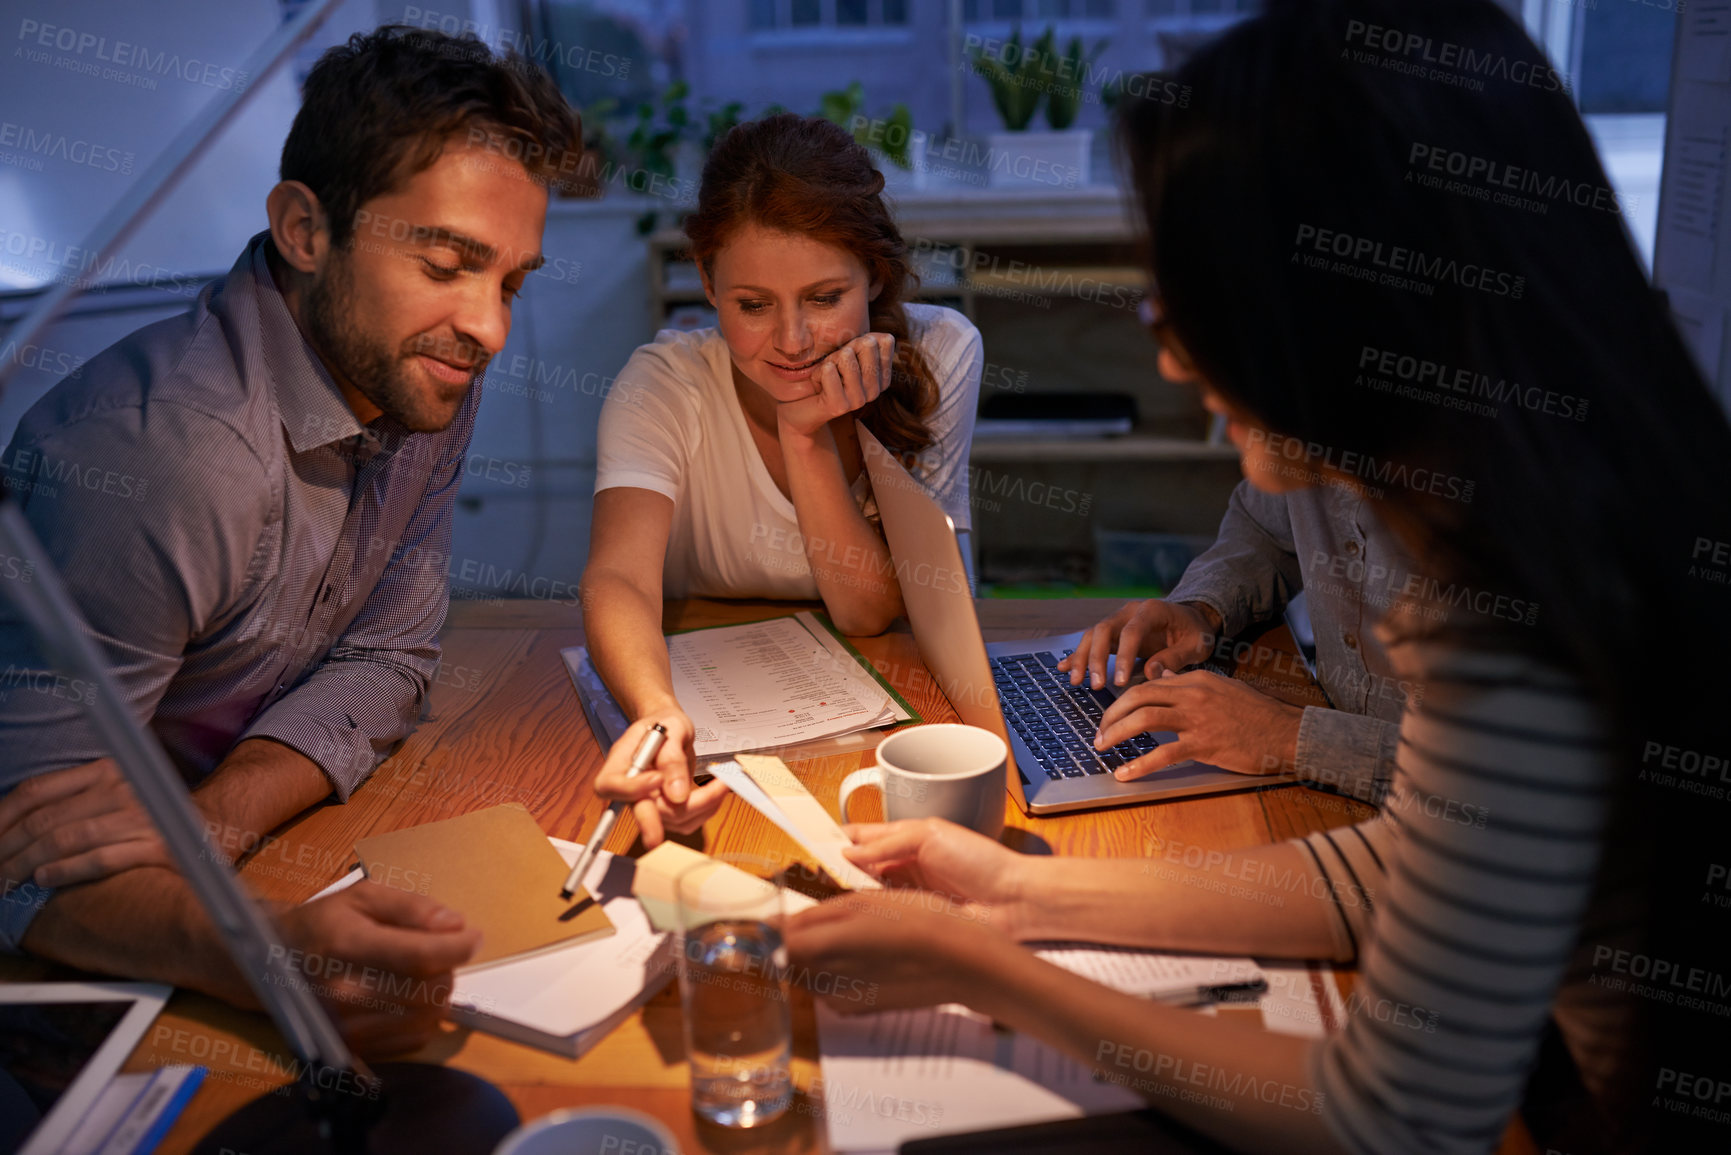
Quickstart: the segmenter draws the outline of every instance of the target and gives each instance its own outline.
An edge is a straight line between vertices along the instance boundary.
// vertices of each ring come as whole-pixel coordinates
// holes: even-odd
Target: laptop
[[[866,468],[920,657],[964,723],[997,733],[1009,745],[1008,789],[1025,814],[1042,815],[1266,787],[1294,780],[1293,775],[1249,776],[1194,761],[1176,764],[1134,781],[1119,781],[1111,771],[1177,737],[1172,732],[1146,733],[1101,753],[1091,746],[1103,711],[1123,689],[1096,691],[1084,685],[1072,687],[1056,663],[1075,648],[1082,633],[985,644],[952,519],[865,427],[856,422]]]

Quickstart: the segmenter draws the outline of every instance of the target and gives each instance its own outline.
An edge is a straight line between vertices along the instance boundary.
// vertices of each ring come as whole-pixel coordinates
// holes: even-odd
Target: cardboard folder
[[[554,947],[613,933],[613,925],[589,892],[581,889],[571,901],[559,897],[568,867],[529,812],[521,804],[511,803],[424,825],[358,840],[354,845],[366,878],[379,884],[426,895],[461,914],[470,927],[480,927],[483,937],[478,951],[464,969],[517,959]]]

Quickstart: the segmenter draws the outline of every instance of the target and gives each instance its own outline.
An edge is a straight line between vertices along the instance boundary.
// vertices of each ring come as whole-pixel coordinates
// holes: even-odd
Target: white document
[[[936,1135],[1006,1127],[1097,1113],[1132,1110],[1144,1105],[1141,1097],[1129,1089],[1094,1079],[1091,1068],[1031,1038],[995,1028],[989,1019],[957,1005],[845,1017],[820,1003],[817,1008],[824,1107],[830,1146],[836,1152],[894,1152],[903,1142]]]
[[[854,680],[860,686],[862,694],[879,695],[884,693],[882,684],[861,664],[862,659],[849,650],[842,640],[823,624],[812,611],[800,611],[794,616],[825,650],[838,675]],[[894,722],[907,721],[914,716],[891,696],[885,694]]]
[[[875,717],[864,721],[832,718],[824,723],[790,723],[789,704],[776,697],[746,702],[743,715],[740,702],[728,702],[745,694],[718,692],[736,688],[731,667],[739,656],[728,657],[725,645],[709,639],[700,645],[680,640],[718,632],[712,629],[668,638],[670,661],[676,653],[690,652],[705,659],[687,667],[687,685],[681,689],[676,661],[675,693],[700,727],[696,747],[700,756],[713,757],[756,748],[830,741],[866,730],[910,720],[914,715],[884,689],[856,656],[808,610],[782,622],[798,621],[803,630],[779,628],[771,633],[781,645],[792,644],[818,685],[838,687],[835,699],[818,694],[820,714],[846,698],[870,708],[872,703],[884,703]],[[604,749],[612,747],[629,723],[595,669],[585,647],[577,646],[560,650],[592,732]],[[757,721],[739,741],[722,738],[723,721],[715,709],[707,722],[697,722],[709,683],[720,689],[712,692],[735,727],[746,714],[757,715]],[[787,650],[765,650],[760,637],[749,631],[739,637],[754,643],[747,654],[757,665],[787,657]],[[723,664],[712,664],[719,647]]]
[[[1688,0],[1686,5],[1681,0],[1675,5],[1683,23],[1677,46],[1676,73],[1688,80],[1719,83],[1731,82],[1731,0]]]
[[[1094,1069],[1032,1038],[994,1027],[988,1019],[957,1005],[844,1018],[820,1004],[817,1017],[824,1098],[831,1148],[838,1152],[894,1152],[900,1144],[921,1137],[1022,1125],[1084,1115],[1137,1109],[1146,1104],[1142,1096],[1116,1083],[1095,1080]],[[1168,998],[1207,988],[1265,980],[1265,971],[1251,959],[1180,955],[1090,944],[1042,944],[1036,954],[1084,977],[1144,997]]]
[[[782,746],[892,724],[901,713],[893,699],[843,650],[844,662],[799,619],[780,618],[673,635],[667,638],[674,694],[695,725],[695,752],[701,757]],[[828,634],[813,620],[816,632]]]
[[[1700,106],[1678,111],[1671,129],[1671,141],[1665,163],[1667,187],[1656,228],[1655,261],[1666,291],[1693,290],[1712,295],[1720,245],[1724,244],[1722,214],[1728,153],[1731,149],[1731,111],[1713,102],[1701,102]]]
[[[450,999],[451,1021],[574,1058],[582,1054],[661,988],[675,973],[671,935],[655,931],[631,889],[633,861],[601,850],[582,882],[602,906],[616,933],[543,951],[515,961],[459,972]],[[575,863],[582,844],[548,838],[569,866]],[[322,897],[361,880],[357,869],[313,897]]]

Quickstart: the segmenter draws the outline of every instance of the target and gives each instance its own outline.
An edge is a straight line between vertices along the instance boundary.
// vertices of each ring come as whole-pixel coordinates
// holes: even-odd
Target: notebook
[[[366,877],[380,884],[425,895],[460,913],[470,927],[480,927],[483,938],[475,957],[462,970],[473,970],[615,932],[602,905],[583,889],[570,901],[559,897],[569,867],[522,804],[510,803],[436,822],[357,840],[355,848]]]
[[[453,1022],[571,1058],[581,1056],[663,988],[674,973],[673,937],[654,928],[633,893],[634,861],[600,850],[582,882],[603,911],[615,933],[565,941],[491,965],[458,969],[447,1015]],[[554,895],[583,845],[541,835],[561,864],[551,886]],[[362,880],[358,868],[314,897],[314,901]]]

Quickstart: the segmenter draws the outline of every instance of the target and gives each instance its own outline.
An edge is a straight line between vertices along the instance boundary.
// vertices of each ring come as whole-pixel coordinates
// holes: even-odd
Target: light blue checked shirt
[[[446,609],[452,513],[481,390],[473,387],[449,430],[414,435],[386,416],[363,428],[299,330],[271,278],[262,233],[187,314],[145,327],[108,348],[28,410],[0,461],[8,483],[111,662],[111,670],[139,720],[151,726],[189,782],[209,774],[239,740],[259,736],[282,742],[318,763],[343,801],[414,727],[438,664]],[[4,599],[0,603],[0,794],[27,777],[97,759],[107,753],[84,715],[89,688],[49,670]],[[30,884],[9,880],[0,907],[0,948],[13,949],[45,897]],[[0,569],[0,580],[31,580],[28,574]]]

